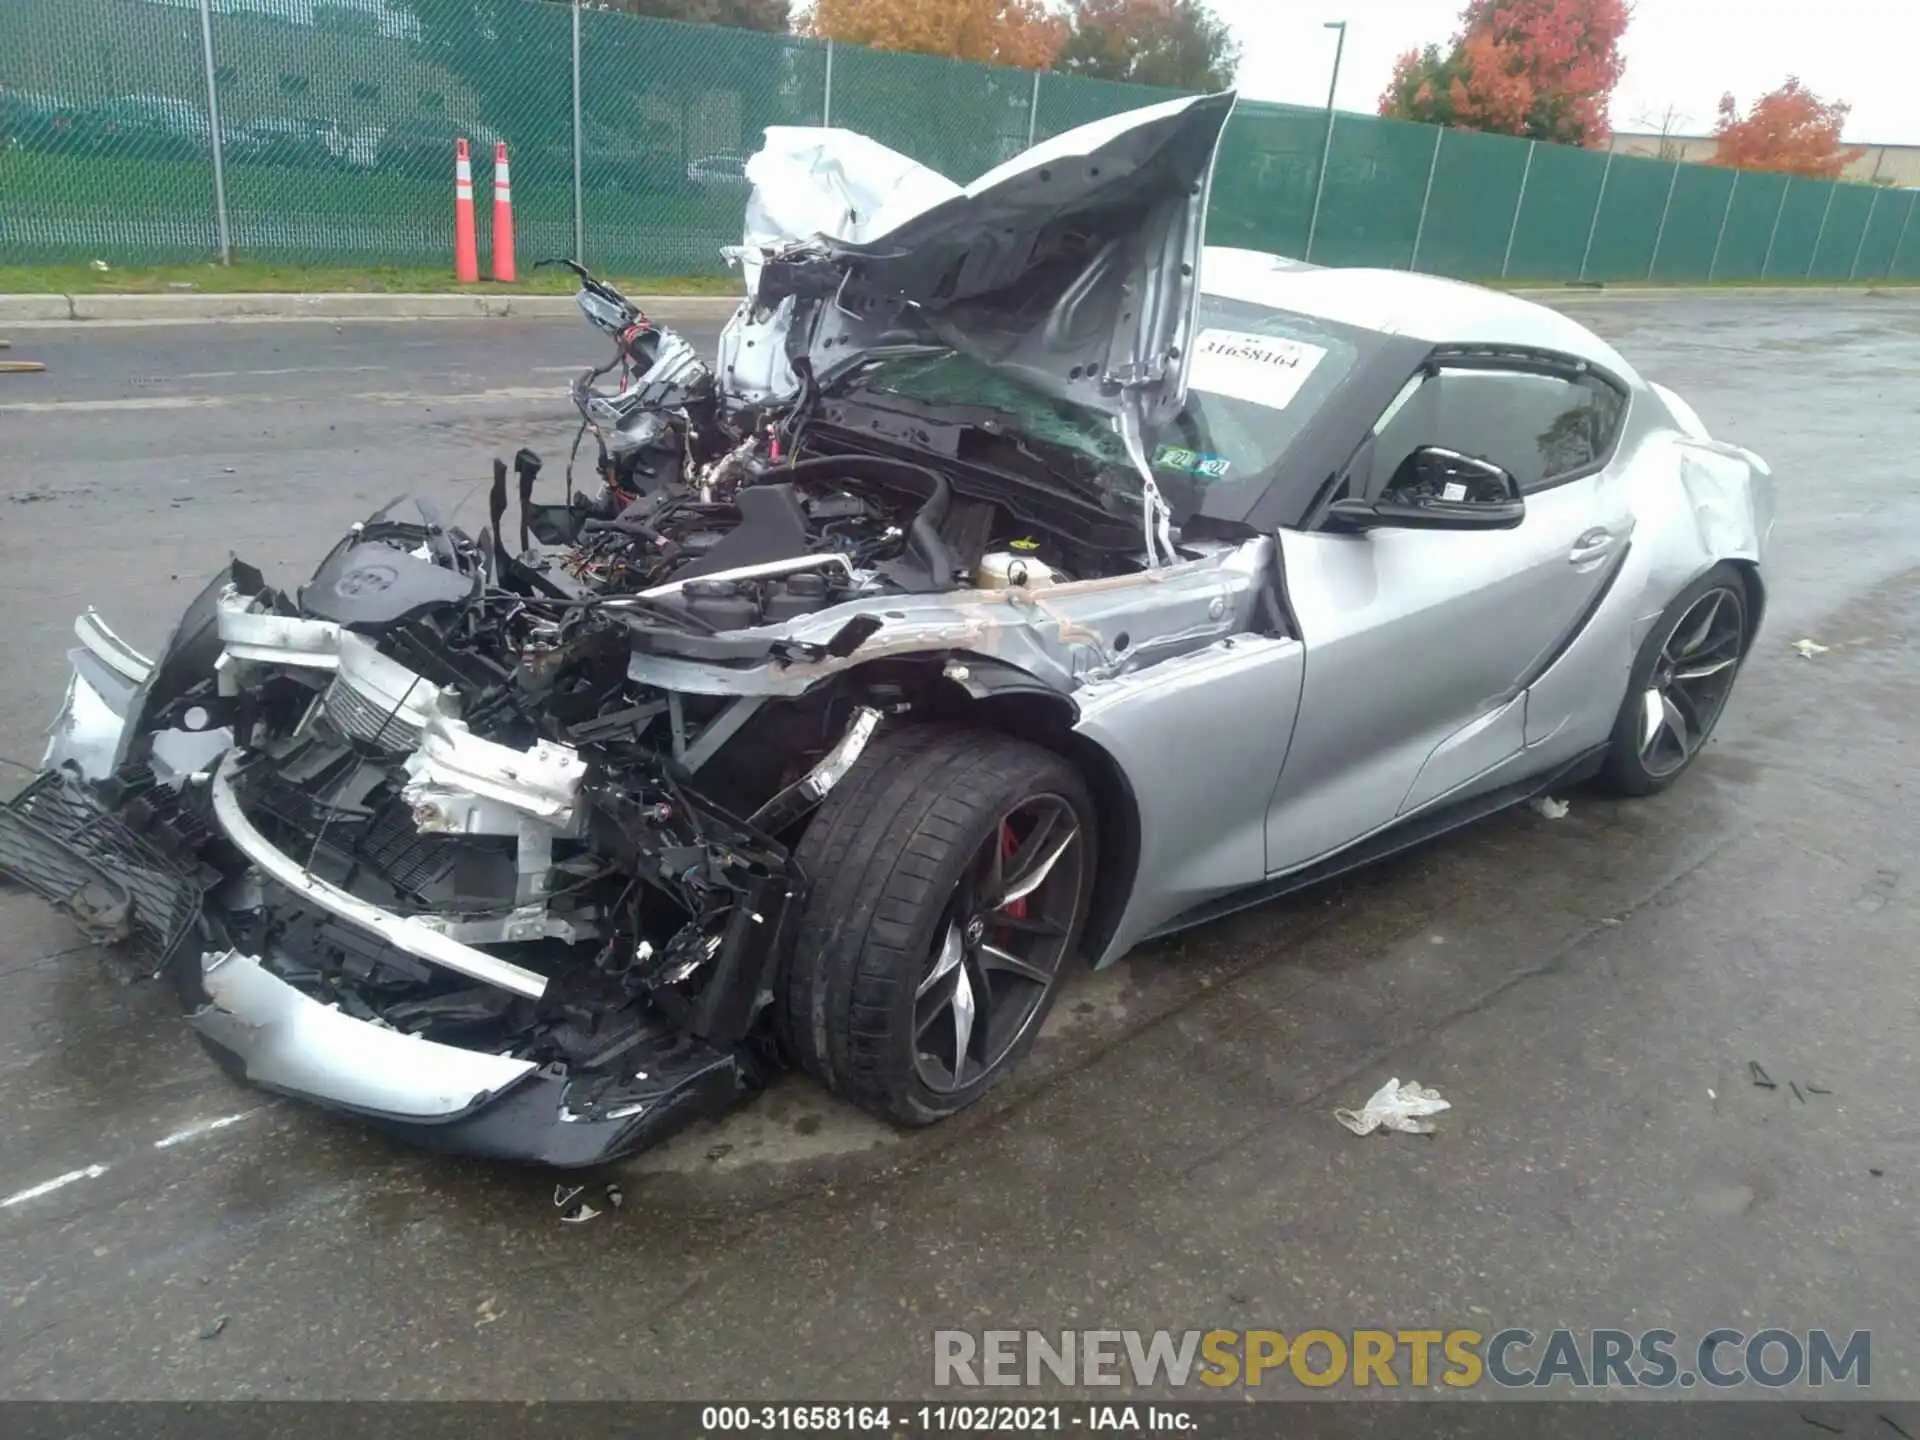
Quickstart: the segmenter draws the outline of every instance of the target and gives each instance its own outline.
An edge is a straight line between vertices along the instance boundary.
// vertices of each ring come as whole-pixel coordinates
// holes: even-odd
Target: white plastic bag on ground
[[[1380,1128],[1406,1133],[1431,1134],[1435,1127],[1426,1117],[1451,1108],[1450,1103],[1439,1096],[1438,1092],[1410,1081],[1404,1085],[1395,1077],[1378,1089],[1358,1113],[1344,1108],[1334,1110],[1335,1118],[1356,1135],[1365,1136]]]

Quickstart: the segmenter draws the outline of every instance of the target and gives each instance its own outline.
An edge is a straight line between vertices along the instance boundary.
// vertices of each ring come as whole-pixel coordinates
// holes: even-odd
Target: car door
[[[1577,631],[1623,558],[1632,516],[1603,469],[1625,414],[1626,390],[1582,367],[1541,356],[1533,369],[1467,358],[1435,364],[1413,377],[1373,427],[1348,474],[1347,493],[1374,500],[1405,483],[1414,450],[1433,445],[1494,462],[1515,476],[1526,499],[1522,522],[1503,530],[1379,528],[1353,534],[1320,527],[1279,533],[1289,592],[1306,651],[1303,693],[1292,745],[1268,812],[1268,866],[1276,875],[1307,864],[1436,801],[1472,794],[1475,782],[1519,753],[1526,744],[1526,688]]]

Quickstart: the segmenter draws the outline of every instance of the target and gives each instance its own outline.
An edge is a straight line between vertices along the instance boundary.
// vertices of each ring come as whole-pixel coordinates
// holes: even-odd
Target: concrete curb
[[[130,294],[110,295],[0,294],[0,324],[18,328],[44,328],[80,323],[138,326],[241,321],[422,321],[500,318],[574,318],[579,314],[572,296],[495,293],[435,294],[339,293]],[[1737,298],[1822,295],[1857,296],[1876,294],[1920,297],[1920,286],[1837,286],[1684,288],[1632,286],[1593,288],[1554,286],[1519,288],[1506,293],[1549,304],[1661,299]],[[721,323],[739,304],[737,296],[634,296],[648,314],[667,323]]]
[[[1908,284],[1879,284],[1843,284],[1768,285],[1694,287],[1629,285],[1590,287],[1574,285],[1517,288],[1504,292],[1538,302],[1603,300],[1700,299],[1724,297],[1748,299],[1761,296],[1778,296],[1800,298],[1811,296],[1839,296],[1856,297],[1869,295],[1920,296],[1920,286]]]
[[[21,295],[0,295],[0,323],[29,323],[34,324],[69,321],[72,317],[70,302],[62,295],[25,294]]]
[[[398,321],[500,318],[580,318],[571,295],[322,293],[310,294],[266,293],[201,294],[167,293],[110,295],[0,294],[0,326],[38,327],[85,323],[108,325],[168,325],[230,321]],[[668,323],[724,320],[739,304],[738,298],[714,296],[636,296],[636,300],[649,315]]]

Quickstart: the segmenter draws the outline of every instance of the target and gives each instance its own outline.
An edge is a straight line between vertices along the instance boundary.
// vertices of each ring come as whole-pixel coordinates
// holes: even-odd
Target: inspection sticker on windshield
[[[1287,408],[1326,353],[1324,348],[1281,337],[1210,328],[1202,331],[1195,340],[1189,376],[1189,387],[1278,409]]]
[[[1200,452],[1186,448],[1165,445],[1159,448],[1153,462],[1155,468],[1211,479],[1224,479],[1232,467],[1229,457]]]

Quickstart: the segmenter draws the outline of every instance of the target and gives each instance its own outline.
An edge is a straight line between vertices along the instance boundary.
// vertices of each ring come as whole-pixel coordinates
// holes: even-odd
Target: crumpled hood
[[[763,256],[818,237],[862,242],[887,232],[910,217],[963,194],[962,187],[932,169],[859,133],[839,128],[774,126],[766,128],[764,145],[747,161],[744,174],[753,187],[746,205],[743,245],[729,252],[740,260],[748,296],[758,294]]]
[[[1054,395],[1114,415],[1128,428],[1148,435],[1182,409],[1212,166],[1235,94],[1224,92],[1172,101],[1101,120],[1054,137],[960,188],[900,155],[845,131],[779,128],[747,166],[754,185],[745,244],[732,253],[744,263],[750,298],[722,338],[721,370],[731,393],[745,403],[780,403],[798,392],[794,363],[808,364],[821,382],[894,345],[945,343]]]

